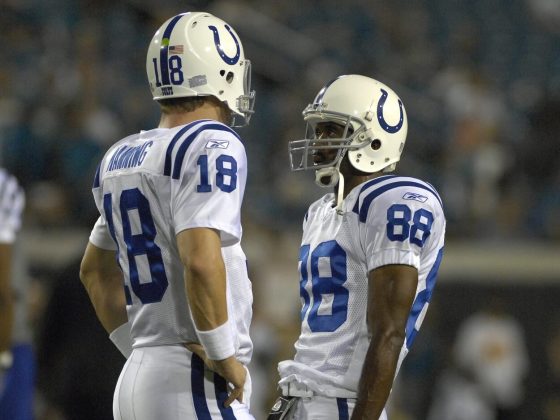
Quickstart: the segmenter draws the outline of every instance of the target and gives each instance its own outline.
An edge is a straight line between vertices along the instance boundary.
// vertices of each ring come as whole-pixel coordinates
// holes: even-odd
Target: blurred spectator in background
[[[551,32],[554,32],[560,35],[560,3],[556,0],[525,0],[530,10],[538,20],[542,24]]]
[[[53,283],[44,312],[41,316],[42,322],[37,341],[38,371],[38,389],[43,403],[39,415],[39,420],[113,420],[112,403],[114,387],[124,363],[123,357],[110,341],[105,331],[98,321],[87,294],[80,282],[78,275],[80,264],[79,259],[58,272],[52,273]]]
[[[16,243],[16,236],[20,228],[25,199],[23,191],[15,178],[0,168],[0,420],[31,420],[33,411],[33,394],[35,370],[35,362],[31,342],[31,334],[27,319],[27,302],[26,298],[27,276],[24,271],[20,253]]]
[[[523,224],[527,230],[526,234],[530,237],[538,237],[550,239],[560,239],[560,183],[560,98],[545,98],[532,112],[529,119],[529,128],[526,136],[520,147],[518,154],[521,168],[526,177],[527,187],[526,196],[527,219]]]
[[[546,375],[544,383],[550,384],[544,389],[544,399],[542,409],[542,416],[544,420],[553,420],[560,419],[560,312],[557,312],[550,325],[549,334],[545,350],[546,354]]]
[[[486,310],[475,313],[465,320],[460,327],[453,348],[453,366],[441,375],[429,415],[429,420],[512,420],[513,410],[523,402],[524,394],[524,381],[528,373],[529,361],[523,330],[517,320],[502,308],[500,304],[496,304]]]
[[[442,340],[443,336],[442,331],[446,329],[439,321],[442,316],[438,303],[442,295],[437,295],[436,302],[430,303],[430,309],[425,321],[422,326],[422,335],[414,342],[413,349],[408,355],[402,366],[401,371],[397,377],[389,400],[388,415],[390,419],[405,420],[425,420],[426,416],[434,390],[436,376],[440,371],[444,363],[442,356],[445,350]]]
[[[270,383],[272,378],[277,376],[276,367],[283,342],[277,333],[274,327],[274,323],[269,319],[262,319],[266,316],[256,305],[253,314],[250,332],[254,347],[252,359],[249,369],[251,376],[252,385],[251,404],[251,411],[256,420],[265,418],[271,403],[271,394]],[[250,277],[255,281],[254,277]]]
[[[501,198],[500,183],[509,163],[510,154],[501,142],[502,134],[501,130],[505,115],[505,108],[502,100],[497,91],[481,73],[480,69],[464,67],[447,69],[440,74],[435,82],[435,90],[441,96],[450,121],[449,134],[445,155],[442,181],[443,185],[443,194],[446,198],[448,215],[451,229],[455,235],[496,235],[495,215]]]
[[[448,369],[440,377],[436,388],[427,420],[496,420],[496,414],[492,402],[488,400],[482,389],[472,380],[456,370]]]

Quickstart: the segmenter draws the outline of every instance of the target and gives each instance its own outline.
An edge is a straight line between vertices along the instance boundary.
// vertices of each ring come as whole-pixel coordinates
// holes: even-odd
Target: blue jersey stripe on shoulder
[[[98,188],[100,185],[100,168],[101,164],[100,163],[97,167],[94,178],[93,187],[94,188]]]
[[[361,207],[359,209],[359,218],[360,222],[365,222],[367,218],[368,211],[372,201],[380,195],[392,189],[404,186],[416,187],[428,191],[434,195],[442,207],[443,208],[442,202],[438,194],[434,190],[423,184],[418,182],[410,181],[395,181],[397,182],[392,182],[376,189],[371,192],[363,199]]]
[[[164,176],[171,176],[172,158],[173,148],[178,141],[183,135],[184,133],[197,124],[208,121],[210,120],[198,120],[188,124],[180,130],[178,131],[169,144],[167,148],[166,153],[164,169]]]
[[[189,147],[194,140],[202,131],[209,130],[225,131],[235,135],[235,137],[241,141],[241,140],[237,133],[230,128],[222,124],[218,123],[212,123],[203,125],[188,135],[179,148],[177,152],[173,166],[172,173],[172,179],[179,179],[180,177],[182,165],[185,155]]]
[[[363,191],[370,187],[388,179],[397,177],[395,176],[397,175],[386,175],[388,176],[383,176],[379,177],[367,182],[361,187],[360,192],[358,195],[358,199],[356,201],[352,211],[357,214],[359,214],[359,197]]]

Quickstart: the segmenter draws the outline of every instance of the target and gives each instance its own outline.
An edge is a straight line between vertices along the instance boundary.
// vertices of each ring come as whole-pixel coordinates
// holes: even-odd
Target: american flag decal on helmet
[[[169,46],[169,53],[172,54],[183,54],[184,50],[184,46],[182,45],[171,45],[173,46]]]

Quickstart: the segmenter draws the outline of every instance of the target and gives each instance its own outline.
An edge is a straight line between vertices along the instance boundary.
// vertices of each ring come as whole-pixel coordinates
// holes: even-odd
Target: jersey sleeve
[[[96,169],[93,182],[92,188],[92,192],[95,204],[100,214],[103,215],[103,190],[101,181],[101,177],[100,175],[102,171],[102,167],[104,163],[104,158],[99,164]]]
[[[361,224],[360,239],[365,252],[368,272],[385,265],[399,264],[412,266],[420,269],[420,255],[427,249],[436,248],[443,239],[445,228],[445,220],[439,196],[423,190],[417,191],[408,187],[394,189],[384,193],[368,204],[369,208],[361,209]]]
[[[240,240],[242,233],[240,219],[240,212],[246,183],[247,171],[247,161],[244,147],[240,140],[233,134],[227,131],[207,130],[200,134],[196,140],[191,144],[182,164],[181,172],[177,180],[172,179],[171,196],[171,208],[175,234],[189,228],[204,227],[215,229],[219,231],[224,246],[232,245]]]
[[[107,250],[117,250],[117,246],[110,234],[105,218],[101,215],[97,220],[90,234],[89,240],[91,243],[99,248]]]
[[[7,173],[5,170],[0,170],[0,243],[10,244],[15,241],[17,231],[20,230],[22,214],[25,203],[25,195],[16,178]]]
[[[103,204],[103,192],[101,175],[105,161],[105,157],[98,166],[95,173],[92,187],[92,191],[95,203],[100,215],[93,227],[89,237],[89,242],[101,249],[117,251],[117,245],[112,236],[111,235],[104,213]]]

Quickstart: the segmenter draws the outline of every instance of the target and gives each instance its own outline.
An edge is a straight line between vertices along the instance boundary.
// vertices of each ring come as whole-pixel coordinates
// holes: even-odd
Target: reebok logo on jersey
[[[209,140],[206,145],[205,149],[215,149],[219,148],[222,149],[227,149],[229,145],[229,141],[225,140]]]
[[[428,198],[425,196],[415,193],[410,192],[406,192],[403,196],[402,198],[406,200],[413,200],[418,201],[423,203],[427,201]]]

